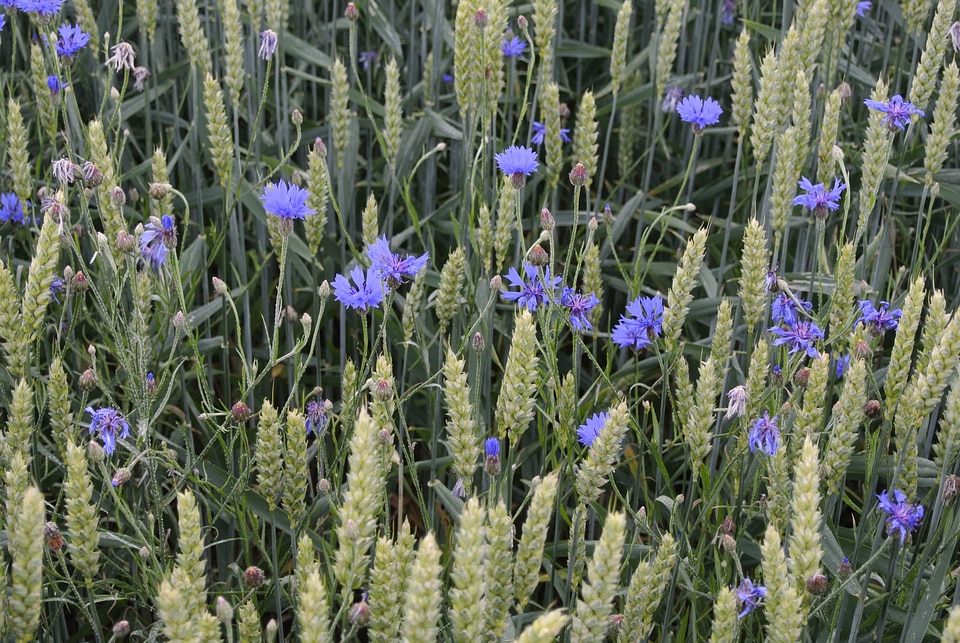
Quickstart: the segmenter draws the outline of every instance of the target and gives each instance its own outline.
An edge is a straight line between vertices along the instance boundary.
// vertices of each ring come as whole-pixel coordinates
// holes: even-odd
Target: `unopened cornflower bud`
[[[83,165],[81,169],[83,180],[87,187],[96,188],[103,184],[103,175],[97,166],[90,161],[86,161]]]
[[[520,15],[517,20],[517,25],[521,31],[526,31],[528,28],[528,21],[524,15]]]
[[[855,358],[867,360],[871,358],[873,354],[873,350],[867,342],[863,338],[859,338],[853,349],[853,354]]]
[[[811,369],[807,367],[802,368],[798,369],[794,376],[794,383],[799,387],[806,387],[810,379]]]
[[[299,109],[294,109],[291,115],[291,120],[293,124],[297,127],[301,126],[303,122],[303,116]]]
[[[238,424],[246,422],[249,418],[251,414],[249,407],[242,401],[237,401],[231,408],[230,415],[233,422]]]
[[[122,485],[129,481],[131,477],[131,470],[126,467],[122,467],[116,471],[111,481],[112,486],[117,487]]]
[[[736,539],[732,535],[728,534],[722,534],[720,541],[720,547],[728,554],[735,554],[737,547]]]
[[[841,561],[839,565],[837,573],[837,577],[841,580],[845,580],[849,578],[852,574],[852,567],[850,562],[848,558],[844,557]]]
[[[46,538],[48,547],[51,551],[58,552],[62,550],[64,544],[64,540],[58,526],[55,522],[46,522],[43,529],[44,537]]]
[[[555,220],[552,214],[549,209],[543,208],[540,215],[541,221],[541,226],[544,231],[551,232],[555,227]]]
[[[560,104],[558,109],[560,118],[562,123],[569,119],[571,115],[571,111],[568,105],[564,102]]]
[[[344,17],[350,21],[354,21],[358,20],[359,16],[359,12],[357,8],[353,2],[348,2],[344,12]]]
[[[286,319],[289,323],[293,323],[297,321],[300,315],[292,305],[287,305],[285,309],[285,313]]]
[[[264,640],[273,642],[276,638],[278,627],[276,619],[270,619],[267,624],[265,628],[264,636]]]
[[[822,574],[817,574],[807,580],[806,585],[806,589],[811,595],[820,596],[826,592],[828,586],[828,582],[826,576]]]
[[[255,566],[249,566],[243,573],[242,578],[245,585],[249,588],[256,589],[262,586],[265,578],[263,570]]]
[[[303,328],[306,335],[309,335],[312,327],[312,317],[307,313],[303,313],[300,317],[300,322]]]
[[[155,395],[157,390],[157,383],[155,378],[153,372],[148,372],[146,378],[146,382],[145,387],[148,394],[151,397]]]
[[[873,399],[866,402],[863,408],[863,413],[867,418],[874,419],[880,417],[882,408],[880,403],[877,399]]]
[[[229,602],[222,596],[218,596],[216,600],[216,612],[218,620],[223,624],[229,626],[233,619],[234,615],[233,609]]]
[[[121,620],[114,624],[112,631],[113,635],[118,639],[124,638],[128,636],[130,631],[130,626],[128,620]]]
[[[318,288],[318,296],[322,302],[327,300],[331,293],[331,288],[328,281],[324,280]]]
[[[82,294],[88,290],[90,285],[89,281],[82,271],[78,271],[73,277],[71,281],[71,286],[75,292]]]
[[[320,157],[321,159],[325,159],[327,156],[327,148],[322,138],[317,137],[314,142],[314,149]]]
[[[91,462],[95,464],[100,464],[104,462],[105,458],[105,452],[98,442],[94,441],[90,441],[88,444],[88,457]]]
[[[389,430],[384,428],[379,430],[377,435],[377,439],[379,443],[383,446],[387,446],[392,444],[392,435]]]
[[[153,182],[148,185],[148,190],[152,199],[159,201],[167,197],[171,187],[168,183]]]
[[[120,230],[117,234],[115,240],[115,247],[117,251],[123,254],[131,254],[135,251],[137,244],[135,237],[124,230]]]
[[[489,476],[497,476],[501,471],[501,466],[499,457],[500,451],[500,444],[498,438],[488,438],[485,443],[485,447],[486,457],[484,465],[484,469]]]
[[[944,504],[950,504],[954,498],[958,495],[958,487],[960,487],[960,481],[955,474],[949,474],[944,481],[943,491],[942,495]]]
[[[472,343],[473,348],[476,353],[482,353],[485,347],[485,340],[481,332],[476,332],[473,338]]]
[[[353,543],[357,541],[360,536],[359,528],[356,522],[352,519],[348,519],[344,526],[344,534],[347,541]]]
[[[125,205],[127,198],[125,193],[121,187],[115,186],[112,190],[110,194],[111,201],[113,205],[119,208]]]
[[[474,24],[478,29],[483,30],[488,26],[489,22],[489,18],[485,11],[481,8],[476,11],[474,18]]]
[[[603,219],[604,224],[608,226],[612,225],[615,219],[611,208],[610,203],[605,203],[602,213]]]
[[[385,378],[382,377],[375,381],[372,390],[373,396],[378,400],[386,402],[393,398],[393,389],[391,383]]]
[[[846,82],[841,82],[837,87],[838,92],[842,101],[845,101],[850,99],[852,95],[852,90],[850,85]]]
[[[221,296],[225,296],[229,295],[229,287],[222,280],[215,276],[212,279],[212,284],[215,292]]]
[[[348,616],[350,623],[357,628],[363,628],[369,623],[371,612],[368,604],[365,599],[362,599],[350,608]]]
[[[175,328],[181,331],[185,330],[187,325],[187,320],[185,315],[182,310],[175,313],[172,319],[172,323]]]
[[[571,184],[575,187],[581,187],[587,184],[589,180],[589,174],[584,165],[578,162],[570,172],[569,177]]]
[[[323,495],[330,493],[331,489],[331,485],[328,479],[322,477],[318,482],[317,488],[319,493]]]
[[[141,559],[146,559],[150,558],[151,554],[151,550],[148,546],[144,545],[137,551]]]
[[[258,56],[264,60],[268,60],[274,56],[278,43],[278,37],[276,32],[270,28],[260,33],[260,46],[258,52]]]
[[[529,252],[528,259],[532,265],[540,267],[546,266],[549,262],[549,256],[545,249],[538,243],[533,246]]]
[[[782,370],[779,365],[775,365],[771,370],[771,375],[770,377],[772,386],[779,386],[783,384],[783,379]]]
[[[598,221],[596,217],[591,217],[587,224],[588,231],[593,232],[597,230],[599,225]]]
[[[493,294],[499,292],[502,288],[502,279],[500,275],[494,275],[490,281],[490,289]]]
[[[91,369],[87,367],[80,376],[78,382],[81,391],[90,392],[97,385],[97,378],[95,372]]]
[[[128,192],[128,197],[131,204],[135,206],[139,201],[139,190],[135,187],[131,187]]]
[[[619,635],[625,616],[619,613],[610,615],[607,628],[605,634],[612,639],[616,639]]]

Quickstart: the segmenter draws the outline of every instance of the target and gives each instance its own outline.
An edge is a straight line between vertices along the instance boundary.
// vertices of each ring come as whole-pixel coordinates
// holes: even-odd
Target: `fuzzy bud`
[[[731,535],[727,534],[722,534],[720,541],[720,546],[725,553],[730,554],[735,554],[737,547],[737,543],[735,538]]]
[[[87,367],[79,377],[78,384],[82,392],[89,392],[93,390],[97,383],[97,378],[95,372],[91,369]]]
[[[81,294],[87,291],[90,285],[89,281],[82,271],[78,271],[73,277],[71,281],[71,286],[74,291]]]
[[[947,476],[944,481],[943,492],[942,496],[944,504],[947,505],[951,503],[954,498],[958,495],[958,486],[960,486],[960,482],[955,474],[952,474]]]
[[[177,311],[172,318],[172,322],[175,328],[181,331],[186,330],[187,322],[185,314],[181,311]]]
[[[849,578],[852,574],[852,567],[848,559],[849,558],[844,557],[841,561],[839,565],[837,573],[837,577],[841,580],[845,580]]]
[[[353,1],[348,3],[344,12],[344,16],[348,21],[354,22],[358,20],[359,16],[359,12]]]
[[[263,570],[255,566],[249,566],[243,573],[242,577],[244,583],[248,588],[257,589],[263,585],[265,578]]]
[[[104,462],[105,458],[105,452],[98,442],[91,440],[88,444],[88,459],[95,464],[100,464]]]
[[[360,535],[359,528],[356,522],[352,519],[348,519],[344,527],[344,534],[348,542],[355,543],[359,539]]]
[[[873,399],[866,402],[863,408],[863,413],[867,418],[874,419],[880,417],[882,409],[880,402],[875,399]]]
[[[555,219],[549,209],[543,208],[540,215],[541,225],[542,229],[547,232],[551,232],[555,227]]]
[[[811,369],[807,367],[802,368],[798,369],[794,376],[794,383],[799,387],[806,387],[810,379]]]
[[[131,470],[126,467],[122,467],[116,471],[111,481],[112,486],[117,487],[122,485],[129,481],[131,477]]]
[[[219,278],[214,276],[212,279],[212,284],[215,292],[222,296],[229,296],[229,289],[227,285]]]
[[[114,637],[118,639],[122,639],[128,636],[130,631],[130,626],[128,620],[122,620],[113,625],[112,632]]]
[[[377,439],[379,444],[383,446],[387,446],[392,444],[392,435],[389,430],[384,428],[379,430],[377,434]]]
[[[539,243],[532,247],[528,255],[528,259],[531,264],[535,266],[542,267],[547,265],[549,261],[549,255]]]
[[[517,20],[517,24],[520,30],[525,32],[528,28],[528,22],[524,15],[520,15]]]
[[[232,406],[230,411],[231,419],[234,423],[240,424],[245,422],[249,419],[251,412],[247,404],[242,401],[238,401]]]
[[[229,626],[233,619],[234,615],[233,609],[229,602],[222,596],[218,596],[216,600],[216,612],[218,620],[223,624]]]
[[[322,477],[318,482],[317,488],[319,493],[323,495],[330,493],[331,489],[331,485],[328,479]]]
[[[806,581],[806,589],[811,595],[820,596],[826,592],[828,587],[828,582],[826,576],[822,574],[816,574]]]
[[[481,332],[476,332],[473,338],[472,343],[473,348],[476,353],[482,353],[485,347],[485,340]]]
[[[730,516],[727,516],[722,523],[720,527],[721,533],[729,535],[734,535],[737,529],[736,524]]]
[[[321,301],[322,302],[329,298],[331,292],[331,288],[327,280],[324,280],[318,288],[318,295]]]
[[[150,183],[148,188],[151,198],[158,201],[163,200],[169,193],[170,184],[164,183]]]
[[[136,205],[139,201],[140,198],[139,191],[136,187],[131,187],[128,192],[128,197],[130,201],[131,205]]]
[[[116,208],[120,208],[125,205],[127,200],[126,195],[122,188],[116,185],[112,190],[110,194],[111,201]]]
[[[481,8],[476,11],[474,18],[474,24],[478,29],[483,30],[488,26],[489,22],[489,18],[485,11]]]
[[[371,612],[368,604],[365,599],[353,604],[349,611],[348,617],[351,624],[358,628],[363,628],[369,623]]]
[[[123,254],[132,254],[136,250],[137,244],[136,239],[129,233],[125,230],[120,230],[117,234],[115,240],[115,247],[117,251]]]
[[[587,229],[591,232],[595,232],[599,226],[598,221],[596,217],[591,217],[587,224]]]
[[[578,162],[570,172],[569,177],[571,184],[575,187],[581,187],[587,184],[590,178],[587,170],[583,164]]]
[[[492,293],[499,292],[502,288],[502,279],[500,275],[494,275],[490,281],[490,289]]]
[[[301,126],[303,122],[303,116],[299,109],[294,109],[291,115],[291,120],[293,124],[297,127]]]

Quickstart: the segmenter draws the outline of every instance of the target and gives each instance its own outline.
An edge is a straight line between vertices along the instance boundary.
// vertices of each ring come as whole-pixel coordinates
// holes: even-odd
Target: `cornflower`
[[[526,42],[519,37],[513,36],[512,31],[508,30],[507,35],[504,39],[501,49],[504,57],[518,57],[523,53],[526,47]]]
[[[89,428],[89,434],[98,433],[98,436],[103,443],[103,451],[110,456],[115,450],[117,437],[128,438],[130,429],[129,424],[118,410],[114,408],[100,408],[96,410],[89,406],[84,410],[92,416]]]
[[[539,145],[543,143],[545,134],[545,125],[542,123],[534,121],[532,125],[533,133],[530,144]],[[569,128],[561,128],[560,135],[563,143],[570,143],[569,131],[570,132]]]
[[[319,437],[323,435],[329,419],[328,413],[330,402],[327,400],[320,400],[314,399],[307,403],[306,407],[305,422],[307,435],[313,433]]]
[[[948,33],[950,37],[952,46],[956,52],[960,52],[960,21],[957,21],[952,24],[948,30]]]
[[[735,590],[738,600],[744,609],[738,614],[738,618],[742,618],[758,607],[760,600],[766,597],[767,593],[767,589],[763,586],[755,585],[748,579],[744,578],[739,586]]]
[[[511,267],[506,277],[512,287],[518,287],[520,291],[501,291],[501,298],[508,301],[516,301],[518,305],[527,307],[530,311],[534,311],[538,305],[546,304],[562,281],[561,277],[551,277],[550,268],[546,267],[542,275],[538,271],[537,267],[530,263],[523,263],[523,269],[527,279],[523,279],[515,267]]]
[[[359,266],[354,266],[349,275],[357,286],[353,286],[342,274],[337,274],[333,284],[335,298],[345,306],[365,313],[370,307],[377,308],[383,299],[383,282],[370,270],[365,271]]]
[[[134,59],[136,55],[132,46],[126,42],[120,42],[111,48],[113,55],[104,63],[108,66],[113,65],[116,72],[123,70],[133,70],[134,66]]]
[[[65,23],[58,28],[58,39],[56,45],[56,50],[62,61],[66,63],[70,62],[82,49],[88,45],[90,37],[87,33],[83,32],[79,26]]]
[[[632,317],[621,315],[620,321],[611,333],[611,338],[619,347],[631,347],[638,351],[648,346],[655,337],[662,335],[663,309],[663,299],[659,296],[653,297],[639,297],[627,304],[626,310]]]
[[[751,428],[748,437],[749,448],[753,454],[759,450],[768,455],[774,455],[779,447],[780,429],[777,423],[777,416],[771,418],[768,412],[764,412],[764,417],[756,419]]]
[[[151,77],[151,72],[146,67],[138,66],[133,69],[134,82],[133,86],[136,91],[144,91],[144,82]]]
[[[849,368],[851,356],[848,352],[848,354],[838,357],[835,367],[835,374],[837,379],[841,379]]]
[[[902,96],[898,94],[893,96],[888,102],[883,102],[870,99],[866,99],[864,103],[867,107],[887,114],[882,121],[891,131],[903,130],[905,126],[909,124],[912,115],[916,115],[925,116],[925,112],[911,103],[903,100]]]
[[[5,223],[9,222],[19,224],[24,223],[25,217],[23,205],[15,193],[2,193],[0,196],[0,222]],[[28,201],[27,206],[30,206]]]
[[[586,420],[584,424],[580,425],[577,430],[579,442],[585,446],[590,447],[599,435],[605,424],[609,418],[609,413],[605,412],[601,412],[595,414]]]
[[[366,51],[360,52],[358,56],[358,60],[361,64],[364,71],[367,71],[375,62],[377,55],[377,50]]]
[[[598,298],[592,293],[584,295],[575,291],[571,288],[564,288],[560,300],[561,305],[567,307],[570,311],[570,321],[575,330],[579,331],[588,330],[592,330],[593,326],[588,317],[591,311],[600,303]]]
[[[918,528],[924,513],[923,505],[913,505],[906,502],[906,496],[901,490],[893,490],[894,499],[890,499],[886,490],[876,496],[879,500],[879,508],[887,514],[886,522],[888,535],[893,535],[894,532],[899,532],[901,545],[903,545],[908,533]]]
[[[801,351],[814,358],[819,357],[820,353],[813,343],[824,338],[822,330],[812,321],[798,321],[797,323],[786,328],[778,326],[767,329],[778,336],[773,342],[774,346],[786,345],[790,346],[789,354]]]
[[[484,469],[488,475],[495,476],[500,473],[501,467],[499,458],[500,450],[500,441],[496,438],[492,437],[485,440],[485,457]]]
[[[781,292],[773,300],[771,304],[771,311],[774,323],[784,323],[791,326],[795,325],[800,319],[798,313],[805,313],[812,310],[812,304],[795,298],[785,292]]]
[[[67,158],[61,158],[53,162],[52,169],[54,177],[63,185],[71,184],[75,181],[76,173],[80,168]]]
[[[11,3],[9,2],[3,3],[8,6],[12,5],[19,10],[26,13],[32,13],[39,17],[51,17],[57,15],[60,10],[64,0],[15,0]]]
[[[395,289],[401,285],[405,276],[414,277],[426,267],[429,257],[429,253],[425,253],[419,257],[410,255],[402,260],[398,254],[391,253],[388,240],[384,236],[379,238],[366,249],[366,253],[371,261],[371,269],[376,276],[386,281],[389,286]]]
[[[835,179],[833,188],[827,192],[824,183],[814,185],[805,176],[797,184],[808,193],[799,195],[793,199],[793,204],[808,207],[820,221],[827,217],[829,211],[839,209],[839,200],[846,185]]]
[[[278,45],[278,37],[276,32],[270,28],[260,33],[260,46],[258,52],[258,56],[264,60],[268,60],[273,57]]]
[[[858,303],[861,311],[861,317],[856,320],[855,327],[861,323],[865,325],[868,331],[875,336],[882,336],[886,330],[896,330],[899,324],[899,320],[902,315],[902,309],[896,309],[888,311],[890,304],[885,301],[881,301],[876,309],[870,300],[865,300]]]
[[[62,89],[65,89],[69,84],[69,83],[62,81],[56,76],[51,75],[47,77],[47,85],[53,97],[57,97]]]
[[[732,0],[724,0],[722,7],[721,23],[725,25],[732,25],[735,19],[737,10],[736,3]]]
[[[669,113],[676,112],[678,105],[683,98],[683,90],[679,87],[671,87],[666,90],[661,105],[661,109],[663,113]]]
[[[872,8],[872,2],[869,0],[863,0],[859,2],[858,1],[856,10],[858,17],[865,17],[867,12]]]
[[[538,165],[536,152],[526,147],[520,146],[511,146],[495,156],[498,167],[506,176],[510,177],[514,187],[521,188],[525,182],[525,177],[537,171]]]
[[[50,294],[53,299],[57,304],[61,304],[61,303],[58,297],[59,293],[64,291],[66,287],[66,284],[63,278],[55,277],[50,285]]]
[[[139,245],[143,258],[149,262],[153,270],[157,272],[165,265],[169,249],[176,246],[177,239],[175,226],[173,217],[169,215],[163,215],[159,220],[154,216],[144,227],[144,232],[140,235]]]
[[[716,124],[723,111],[718,102],[709,96],[706,100],[692,94],[681,101],[676,110],[682,121],[691,123],[695,134],[700,134],[706,126]]]

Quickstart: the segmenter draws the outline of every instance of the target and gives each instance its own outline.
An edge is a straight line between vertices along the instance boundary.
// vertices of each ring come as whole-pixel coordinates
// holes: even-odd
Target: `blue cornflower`
[[[429,257],[429,253],[425,253],[419,257],[411,256],[401,259],[399,255],[392,253],[387,239],[384,235],[368,246],[366,253],[371,261],[371,269],[377,277],[385,280],[389,286],[396,288],[403,283],[403,276],[414,277],[426,267]]]
[[[756,420],[750,430],[748,437],[749,447],[752,453],[756,453],[759,450],[768,455],[774,455],[779,447],[780,433],[780,429],[777,423],[777,416],[771,418],[768,412],[765,412],[763,417]]]
[[[90,435],[97,433],[103,444],[103,449],[108,456],[115,451],[117,437],[128,438],[130,429],[129,424],[118,410],[113,408],[100,408],[96,410],[89,406],[84,410],[92,416],[89,428]]]
[[[306,215],[317,214],[314,210],[305,204],[310,195],[307,190],[286,182],[282,178],[279,182],[267,184],[261,197],[266,212],[286,220],[299,219],[304,219]]]
[[[601,412],[595,414],[586,420],[584,424],[580,425],[577,431],[579,438],[579,442],[584,445],[590,447],[599,435],[605,424],[609,418],[609,413],[605,412]]]
[[[268,29],[260,33],[260,46],[258,52],[258,56],[264,60],[268,60],[272,58],[276,51],[278,44],[278,35],[273,29]]]
[[[523,269],[526,276],[526,281],[515,268],[511,267],[506,277],[512,287],[520,288],[518,292],[506,290],[501,292],[501,299],[517,302],[519,306],[524,306],[533,312],[538,305],[548,303],[555,290],[562,281],[562,277],[551,277],[550,268],[545,267],[542,277],[536,266],[530,263],[523,263]]]
[[[377,50],[371,50],[369,51],[364,51],[359,53],[358,57],[358,61],[361,63],[363,70],[367,71],[375,62],[377,55]]]
[[[5,24],[5,14],[0,14],[0,31],[4,30]]]
[[[454,75],[449,73],[444,73],[442,76],[442,81],[446,84],[448,84],[454,82]]]
[[[869,0],[864,0],[857,3],[856,13],[860,17],[865,17],[867,12],[872,8],[872,2]]]
[[[744,609],[738,614],[738,618],[742,618],[758,607],[760,600],[765,598],[767,594],[767,589],[763,586],[755,585],[748,579],[744,578],[739,586],[735,589],[738,600]]]
[[[800,320],[799,313],[809,312],[812,308],[812,303],[793,298],[788,293],[782,292],[775,297],[771,304],[771,310],[774,323],[784,323],[791,326],[795,325]]]
[[[526,42],[519,37],[515,36],[508,39],[505,36],[501,50],[505,57],[518,57],[523,53],[526,47]]]
[[[6,223],[7,222],[21,224],[25,222],[25,217],[23,205],[15,193],[2,193],[0,196],[0,222]]]
[[[736,3],[732,0],[724,0],[722,7],[721,23],[725,25],[733,25],[737,11]]]
[[[59,304],[61,303],[57,295],[65,289],[66,285],[64,280],[59,277],[55,277],[50,285],[50,292],[51,296],[56,303]]]
[[[524,185],[526,176],[537,171],[538,167],[537,155],[535,151],[524,146],[511,146],[495,156],[498,167],[506,176],[510,177],[514,186],[518,189]]]
[[[539,145],[543,143],[545,134],[545,125],[542,123],[534,121],[532,125],[533,133],[530,144]],[[569,128],[561,128],[560,131],[561,139],[563,143],[570,143],[569,131],[570,132]]]
[[[348,280],[341,274],[336,275],[333,286],[336,299],[345,306],[363,312],[372,307],[377,308],[383,299],[383,283],[371,269],[365,272],[360,266],[355,266],[349,274],[356,286],[352,286]]]
[[[52,75],[47,77],[47,85],[52,95],[56,97],[62,89],[64,89],[70,84],[61,80],[56,76]]]
[[[319,438],[323,435],[328,421],[327,408],[327,401],[314,399],[307,403],[305,422],[307,435],[314,432]]]
[[[90,40],[90,36],[86,33],[77,25],[73,25],[65,23],[58,28],[59,36],[56,45],[57,54],[63,59],[68,61],[73,59],[83,48],[87,46]]]
[[[485,440],[485,457],[484,469],[488,475],[495,476],[500,473],[501,467],[499,458],[500,450],[500,441],[496,438],[492,437]]]
[[[600,303],[598,298],[592,293],[584,295],[575,291],[571,288],[564,288],[560,300],[561,305],[567,307],[570,311],[570,321],[575,330],[579,331],[588,330],[592,330],[593,326],[588,317],[593,309]]]
[[[858,303],[861,310],[861,317],[856,320],[855,327],[861,323],[865,325],[870,333],[876,336],[882,336],[886,330],[896,330],[899,324],[899,320],[903,314],[901,309],[888,310],[890,305],[887,301],[881,301],[876,309],[870,300],[865,300]]]
[[[144,230],[140,237],[139,244],[143,258],[149,261],[152,269],[156,272],[165,265],[169,249],[176,246],[176,231],[173,217],[169,215],[164,215],[157,221],[155,217],[144,226]]]
[[[639,297],[627,304],[626,309],[632,317],[621,315],[620,321],[610,334],[612,339],[619,347],[631,347],[638,351],[648,346],[655,337],[662,335],[663,309],[663,299],[659,296],[653,297]]]
[[[813,321],[798,321],[797,323],[788,327],[777,326],[767,329],[778,336],[773,342],[773,346],[789,345],[791,354],[800,351],[804,352],[810,357],[815,358],[820,356],[818,349],[814,346],[815,342],[823,339],[823,332]]]
[[[903,544],[908,533],[918,528],[924,513],[923,505],[913,505],[906,502],[906,496],[901,490],[893,490],[894,500],[889,499],[887,490],[876,496],[879,500],[879,508],[887,514],[887,533],[892,536],[894,532],[899,532],[901,546]]]
[[[833,188],[827,192],[824,183],[814,185],[807,177],[802,177],[798,184],[807,194],[799,195],[793,199],[793,204],[806,207],[813,212],[816,217],[821,220],[825,219],[829,210],[837,210],[839,206],[839,200],[846,185],[835,179]]]
[[[694,132],[698,134],[708,125],[716,124],[723,111],[718,102],[710,97],[705,100],[695,95],[690,95],[683,99],[678,106],[676,110],[682,121],[690,123],[693,125]]]
[[[42,17],[56,16],[60,10],[64,0],[14,0],[13,6],[21,11],[28,13],[32,13]]]
[[[895,95],[887,102],[876,101],[871,99],[867,99],[863,102],[867,107],[888,114],[882,120],[892,131],[903,130],[905,126],[909,124],[912,115],[916,115],[925,116],[924,111],[918,108],[910,102],[904,101],[901,95]]]
[[[836,378],[839,379],[843,378],[844,374],[849,370],[851,356],[848,352],[848,354],[841,356],[836,360],[835,371]]]

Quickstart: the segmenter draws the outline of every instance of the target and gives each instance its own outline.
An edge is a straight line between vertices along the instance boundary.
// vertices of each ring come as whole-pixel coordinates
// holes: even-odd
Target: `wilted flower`
[[[882,120],[892,131],[903,130],[905,126],[909,124],[912,115],[916,115],[925,116],[925,112],[911,103],[903,100],[902,96],[898,94],[894,96],[887,102],[883,102],[870,99],[866,99],[864,103],[867,107],[888,114]]]
[[[136,91],[143,91],[145,81],[151,77],[151,72],[146,67],[138,66],[133,69],[134,82],[133,86]]]
[[[899,533],[902,546],[909,532],[917,529],[922,519],[924,512],[923,506],[910,504],[906,500],[906,496],[901,490],[894,490],[892,500],[886,490],[877,495],[879,508],[887,514],[886,522],[888,535],[893,535],[895,531]]]
[[[579,442],[587,446],[591,446],[598,436],[609,418],[609,413],[605,412],[601,412],[595,414],[586,420],[584,424],[580,425],[577,430]]]
[[[111,48],[113,55],[104,63],[108,66],[112,65],[117,72],[124,70],[134,70],[134,64],[135,52],[132,46],[126,42],[120,42]]]
[[[739,586],[735,589],[738,600],[743,609],[738,615],[738,618],[742,618],[758,607],[760,601],[767,596],[767,589],[763,586],[755,585],[748,579],[744,578]]]
[[[727,393],[728,401],[728,409],[725,417],[729,419],[743,416],[746,410],[747,396],[746,388],[742,385],[738,385],[732,389]]]
[[[278,37],[276,32],[270,28],[260,33],[260,46],[258,51],[258,55],[261,59],[268,60],[272,58],[277,48],[278,42]]]
[[[676,110],[682,121],[691,123],[696,134],[701,133],[704,128],[709,125],[716,124],[723,111],[718,102],[709,96],[706,100],[694,95],[690,95],[683,99],[678,106]]]
[[[960,21],[957,21],[952,24],[948,30],[948,33],[951,40],[951,43],[955,51],[956,52],[960,52]]]
[[[683,90],[679,87],[671,87],[666,90],[661,105],[661,109],[663,113],[671,113],[677,111],[677,106],[683,98]]]
[[[748,440],[751,452],[755,453],[759,450],[769,455],[774,455],[779,447],[780,429],[777,424],[777,417],[770,418],[769,413],[765,412],[763,417],[756,420],[753,425],[749,433]]]
[[[95,410],[89,406],[84,410],[92,416],[89,428],[90,435],[97,433],[103,444],[103,449],[108,456],[115,451],[117,437],[124,438],[129,436],[130,427],[128,423],[117,409],[111,408],[102,408]]]
[[[63,185],[71,184],[75,181],[76,173],[81,168],[66,158],[61,158],[54,161],[52,165],[53,176]]]

